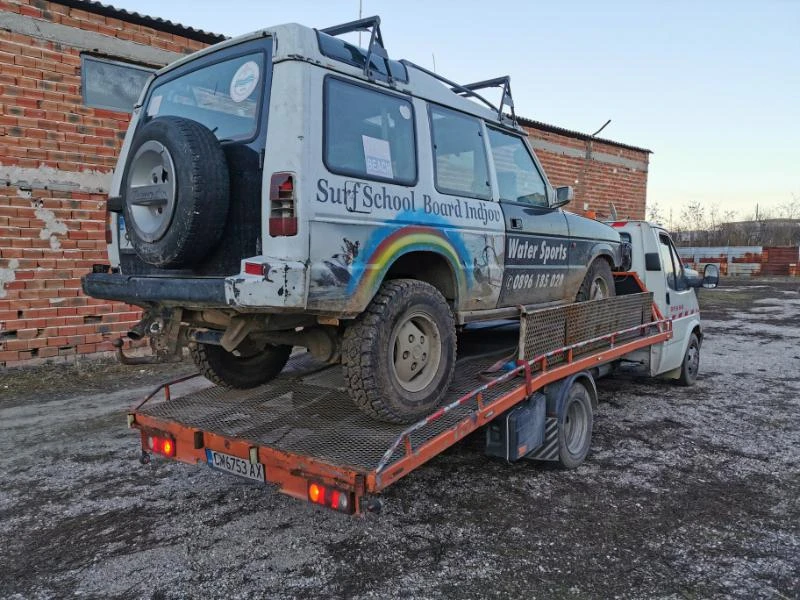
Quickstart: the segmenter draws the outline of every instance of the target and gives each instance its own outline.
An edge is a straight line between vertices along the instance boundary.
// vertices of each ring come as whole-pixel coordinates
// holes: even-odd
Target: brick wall
[[[587,208],[594,211],[601,217],[610,213],[609,203],[614,202],[619,218],[645,219],[646,190],[649,154],[648,150],[638,149],[602,140],[589,140],[587,136],[559,131],[555,128],[522,119],[522,124],[528,132],[530,141],[552,184],[556,186],[572,186],[575,191],[575,200],[565,208],[580,214]]]
[[[85,107],[81,97],[80,54],[97,44],[98,36],[129,42],[127,53],[135,53],[141,44],[143,63],[158,68],[152,48],[164,50],[159,56],[177,56],[205,47],[205,43],[57,3],[38,0],[0,0],[0,13],[17,31],[0,27],[0,249],[0,367],[37,359],[66,360],[73,355],[111,350],[111,342],[138,320],[138,308],[87,298],[80,292],[80,277],[91,270],[92,263],[107,263],[105,236],[105,199],[111,173],[130,117],[127,113]],[[95,35],[79,48],[58,40],[58,24]],[[19,33],[29,22],[51,28],[40,36]]]
[[[129,119],[128,113],[84,107],[81,94],[81,52],[157,67],[207,45],[203,35],[186,37],[139,22],[142,17],[123,20],[107,14],[95,5],[95,12],[75,7],[76,2],[49,2],[42,0],[0,0],[0,367],[51,360],[68,360],[77,355],[111,350],[111,342],[138,320],[139,310],[120,303],[110,303],[82,296],[79,279],[96,263],[107,263],[105,237],[105,201],[112,171]],[[570,209],[580,212],[585,202],[600,214],[607,214],[609,200],[614,202],[621,216],[644,217],[647,152],[629,149],[527,121],[531,141],[553,184],[574,186],[577,196]]]

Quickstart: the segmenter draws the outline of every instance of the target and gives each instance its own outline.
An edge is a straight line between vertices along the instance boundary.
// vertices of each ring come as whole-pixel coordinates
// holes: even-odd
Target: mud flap
[[[541,447],[545,439],[545,418],[547,401],[545,395],[540,393],[535,393],[531,398],[512,408],[490,423],[486,429],[486,446],[485,453],[489,456],[499,457],[511,462],[515,462]]]

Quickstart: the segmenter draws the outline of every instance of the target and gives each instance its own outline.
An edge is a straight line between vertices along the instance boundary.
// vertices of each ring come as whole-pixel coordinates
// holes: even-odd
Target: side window
[[[413,109],[409,100],[362,86],[329,77],[325,81],[325,97],[324,126],[325,138],[323,155],[326,166],[331,172],[363,178],[387,181],[410,185],[416,183],[417,175]]]
[[[435,163],[435,188],[442,193],[485,199],[491,198],[491,191],[488,179],[488,165],[482,133],[481,122],[476,118],[442,108],[430,106],[430,117]]]
[[[683,265],[681,260],[674,245],[670,242],[670,247],[675,271],[676,285],[675,289],[679,291],[684,290],[688,288],[685,278]]]
[[[547,200],[545,183],[525,145],[522,139],[513,135],[489,128],[489,139],[498,182],[500,199],[504,201],[518,202],[543,207],[549,206]]]
[[[670,289],[677,290],[676,283],[676,273],[672,258],[671,244],[669,238],[665,235],[659,235],[660,243],[659,249],[662,266],[666,277],[667,284]]]

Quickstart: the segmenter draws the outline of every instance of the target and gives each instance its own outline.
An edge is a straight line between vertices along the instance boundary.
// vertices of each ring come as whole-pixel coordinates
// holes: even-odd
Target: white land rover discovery
[[[211,381],[241,389],[261,385],[281,373],[293,346],[303,346],[325,361],[342,362],[351,397],[368,415],[400,423],[422,417],[438,406],[452,379],[456,357],[456,328],[470,322],[516,316],[520,305],[542,306],[613,295],[612,270],[622,263],[620,237],[611,227],[560,210],[571,199],[571,188],[553,189],[515,120],[508,77],[462,86],[411,63],[388,59],[376,17],[322,30],[292,24],[266,29],[204,49],[155,73],[135,108],[116,168],[110,200],[110,265],[98,265],[82,282],[87,295],[141,305],[145,317],[128,335],[133,338],[148,335],[157,359],[175,358],[187,344],[196,363]],[[366,50],[344,42],[338,35],[367,30],[371,40]],[[503,100],[495,107],[477,92],[485,87],[501,87]]]

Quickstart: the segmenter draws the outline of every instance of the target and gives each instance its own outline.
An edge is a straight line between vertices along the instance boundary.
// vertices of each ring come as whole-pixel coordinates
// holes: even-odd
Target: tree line
[[[708,205],[698,200],[692,200],[683,207],[676,218],[667,218],[660,206],[656,203],[648,207],[648,220],[659,224],[669,229],[674,241],[680,246],[800,246],[800,195],[793,194],[792,199],[780,205],[772,207],[762,207],[756,206],[742,217],[734,210],[721,210],[717,204]]]

